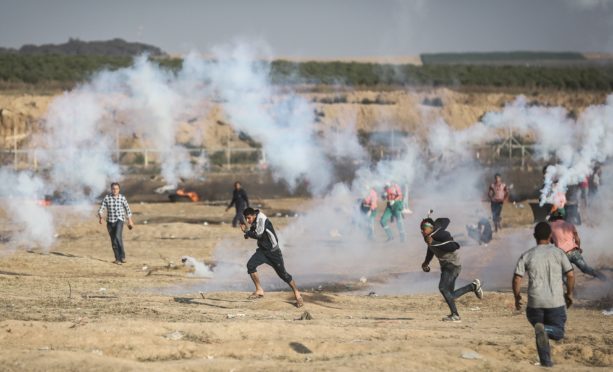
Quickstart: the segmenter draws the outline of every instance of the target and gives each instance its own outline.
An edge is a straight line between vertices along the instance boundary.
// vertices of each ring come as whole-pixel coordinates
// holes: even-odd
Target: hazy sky
[[[206,53],[211,47],[237,39],[265,41],[276,56],[315,56],[319,57],[416,55],[423,52],[535,50],[568,51],[600,51],[613,52],[613,0],[311,0],[307,1],[279,0],[182,0],[169,1],[147,0],[0,0],[0,47],[18,47],[24,44],[59,43],[67,41],[69,37],[85,40],[104,40],[116,37],[153,44],[171,53],[184,53],[193,49]]]

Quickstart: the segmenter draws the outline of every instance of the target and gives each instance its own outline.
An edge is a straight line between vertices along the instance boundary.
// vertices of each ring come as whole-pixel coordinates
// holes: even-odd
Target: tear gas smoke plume
[[[177,127],[191,117],[201,117],[206,111],[210,102],[219,101],[235,130],[244,132],[262,143],[274,176],[287,182],[291,189],[306,179],[313,194],[321,194],[333,181],[333,171],[325,150],[326,142],[317,135],[313,109],[306,99],[295,94],[281,95],[269,81],[269,64],[255,59],[256,51],[241,45],[217,49],[216,60],[204,60],[194,53],[187,56],[181,70],[175,73],[160,68],[144,56],[137,58],[132,67],[100,72],[89,81],[58,97],[51,103],[44,125],[44,131],[34,139],[41,163],[49,166],[49,177],[37,177],[27,172],[16,173],[4,168],[3,172],[26,184],[22,188],[32,200],[41,200],[44,195],[59,192],[66,194],[72,203],[90,203],[107,188],[110,182],[121,179],[121,168],[111,159],[118,139],[132,136],[141,139],[145,145],[161,152],[161,173],[167,183],[176,185],[180,178],[192,178],[198,173],[190,163],[190,158],[184,146],[176,142]],[[17,222],[24,225],[22,237],[13,240],[32,241],[47,250],[52,243],[54,227],[48,211],[41,207],[32,206],[30,213],[8,214]],[[7,210],[15,209],[12,188],[5,187],[0,195]],[[352,132],[348,134],[341,131],[339,139],[345,145],[357,144]],[[41,235],[33,239],[27,239],[29,231]],[[44,229],[40,227],[40,221],[49,222]],[[193,139],[191,145],[199,145],[198,139]],[[36,189],[30,190],[29,185],[36,185]]]
[[[465,225],[487,215],[482,200],[486,186],[480,184],[484,170],[473,156],[473,146],[497,138],[506,130],[533,137],[538,157],[556,163],[547,172],[542,201],[547,199],[554,178],[563,189],[589,175],[595,162],[603,162],[613,154],[613,98],[609,97],[606,104],[588,108],[575,120],[562,108],[530,106],[522,96],[498,112],[487,113],[481,121],[464,130],[453,130],[441,118],[429,123],[426,137],[399,139],[401,150],[397,157],[372,163],[358,141],[351,114],[334,128],[319,128],[313,103],[286,87],[281,91],[270,82],[270,64],[254,57],[268,54],[263,50],[236,44],[215,50],[215,60],[205,60],[194,53],[186,57],[180,70],[173,74],[140,56],[131,67],[97,74],[92,80],[57,98],[51,105],[43,133],[37,140],[45,162],[51,166],[48,178],[2,169],[2,174],[23,186],[18,193],[8,186],[0,187],[0,195],[14,223],[22,224],[24,233],[36,244],[47,248],[53,241],[53,218],[48,210],[34,205],[18,212],[16,198],[40,198],[42,194],[58,190],[70,192],[75,200],[90,202],[106,189],[109,182],[121,178],[121,170],[111,157],[118,137],[135,135],[149,145],[163,151],[161,171],[167,183],[176,183],[180,177],[190,178],[196,174],[185,149],[176,140],[177,127],[188,118],[204,116],[212,101],[219,104],[232,128],[247,134],[262,145],[274,177],[285,181],[291,189],[305,181],[316,199],[313,206],[278,232],[289,272],[306,282],[345,278],[352,280],[366,275],[387,280],[395,273],[418,272],[425,253],[425,245],[418,229],[419,222],[429,208],[435,209],[435,217],[451,217],[451,232],[461,239]],[[386,182],[397,183],[408,196],[409,206],[415,213],[404,218],[407,242],[400,244],[396,223],[391,225],[397,241],[386,245],[380,243],[382,235],[378,226],[375,242],[365,240],[366,220],[359,212],[359,200],[373,187],[379,194]],[[243,287],[248,281],[244,264],[255,243],[238,237],[221,242],[214,253],[214,276],[203,285],[208,289],[232,288],[239,275]],[[496,267],[499,275],[504,265],[511,274],[514,262],[501,253],[482,255],[477,246],[466,246],[460,254],[470,259],[470,274],[489,276],[483,267]],[[349,183],[338,183],[334,168],[335,157],[357,160],[358,167]],[[413,291],[432,286],[429,280],[413,280],[403,288]],[[529,237],[519,247],[505,250],[512,255],[529,248]],[[209,267],[186,258],[200,272],[210,276]],[[502,236],[504,246],[510,238]]]
[[[560,162],[553,167],[561,185],[567,187],[589,174],[590,168],[582,165],[605,160],[611,155],[605,143],[597,142],[601,152],[590,152],[585,149],[597,139],[607,138],[610,124],[608,113],[611,97],[604,106],[590,107],[574,121],[563,108],[529,106],[522,96],[499,112],[488,113],[483,120],[464,130],[453,130],[440,118],[430,125],[425,139],[404,139],[402,155],[398,159],[385,160],[358,168],[351,184],[336,184],[297,219],[278,231],[288,269],[294,275],[300,278],[305,286],[327,280],[356,280],[362,276],[384,277],[399,286],[384,286],[380,289],[391,293],[436,290],[430,280],[414,277],[409,281],[395,282],[392,277],[408,272],[418,272],[425,255],[425,245],[417,227],[423,215],[407,215],[404,220],[408,243],[382,245],[379,226],[379,243],[366,240],[365,220],[358,210],[359,201],[371,186],[380,192],[387,180],[408,186],[411,210],[418,211],[435,210],[435,217],[447,216],[453,220],[450,230],[464,244],[469,242],[465,236],[465,226],[490,215],[482,200],[488,186],[482,184],[484,169],[475,160],[473,146],[499,138],[510,129],[521,135],[533,136],[538,159]],[[531,227],[524,231],[500,235],[501,242],[496,250],[467,243],[460,253],[465,263],[465,281],[480,276],[488,281],[493,288],[508,288],[516,260],[520,254],[534,245]],[[224,284],[214,278],[208,285],[224,289]],[[249,257],[248,253],[234,263],[239,267]],[[248,288],[249,280],[239,269],[236,274],[243,275],[243,284]],[[396,225],[391,224],[397,239]],[[356,159],[362,157],[361,152],[355,154]],[[225,241],[225,251],[231,242]]]

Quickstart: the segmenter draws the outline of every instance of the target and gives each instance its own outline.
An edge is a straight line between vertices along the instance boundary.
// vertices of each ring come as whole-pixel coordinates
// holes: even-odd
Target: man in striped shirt
[[[103,224],[103,213],[106,208],[107,212],[107,229],[110,237],[115,259],[114,263],[120,265],[125,262],[125,254],[122,237],[123,227],[124,222],[127,216],[129,230],[133,228],[132,214],[126,199],[120,192],[120,186],[117,182],[111,183],[111,193],[105,196],[98,211],[99,223]]]

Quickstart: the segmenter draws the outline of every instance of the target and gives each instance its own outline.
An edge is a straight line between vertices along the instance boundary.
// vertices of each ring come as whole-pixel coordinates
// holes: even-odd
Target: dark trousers
[[[234,217],[232,221],[232,225],[233,227],[237,227],[239,223],[246,224],[246,222],[245,218],[243,214],[244,209],[247,209],[245,208],[241,208],[243,209],[236,208],[235,216]]]
[[[503,202],[491,202],[491,207],[492,217],[495,224],[497,226],[500,224],[501,220],[501,214],[503,206]]]
[[[289,284],[292,280],[292,276],[288,273],[285,268],[282,254],[279,248],[269,251],[258,248],[249,260],[247,264],[247,270],[248,274],[251,274],[257,272],[257,267],[263,264],[267,264],[272,267],[280,278],[285,282]]]
[[[119,220],[112,223],[107,221],[107,228],[111,241],[112,247],[116,261],[121,261],[125,260],[125,254],[123,242],[122,237],[123,225],[123,221]]]
[[[461,266],[456,266],[452,264],[443,264],[441,267],[441,275],[439,285],[439,289],[450,309],[452,314],[459,315],[454,300],[469,292],[474,291],[475,287],[472,283],[458,289],[454,290],[456,280],[461,270]]]
[[[526,311],[526,315],[529,321],[533,326],[538,323],[540,323],[544,325],[546,333],[550,339],[561,340],[564,336],[564,330],[566,319],[567,319],[565,305],[557,308],[533,308],[527,307]],[[537,349],[542,366],[551,364],[551,357],[550,348],[548,347],[541,349],[537,342]]]

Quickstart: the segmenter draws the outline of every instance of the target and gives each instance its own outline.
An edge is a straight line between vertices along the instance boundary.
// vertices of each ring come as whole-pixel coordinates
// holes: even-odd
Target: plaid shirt
[[[126,198],[120,193],[116,198],[111,194],[106,195],[101,204],[98,214],[103,217],[103,211],[107,208],[107,222],[113,223],[119,220],[125,221],[126,213],[129,219],[132,215]]]

